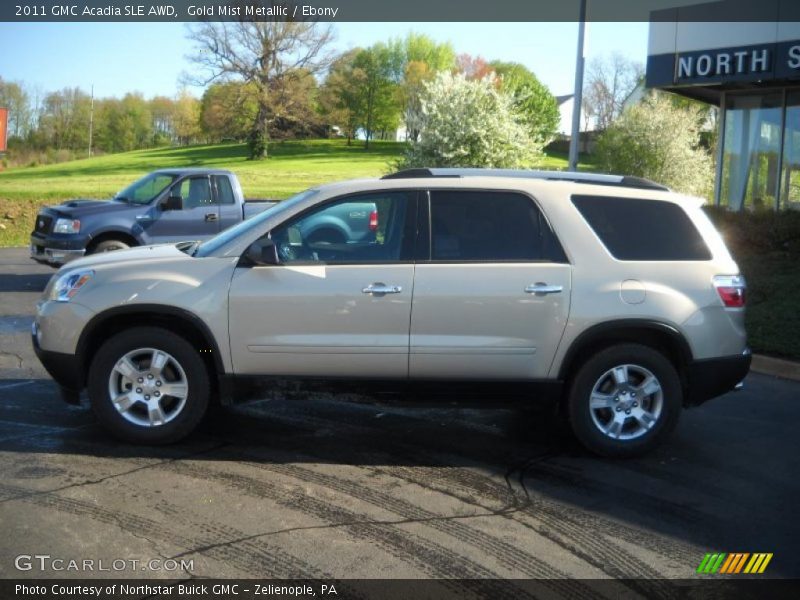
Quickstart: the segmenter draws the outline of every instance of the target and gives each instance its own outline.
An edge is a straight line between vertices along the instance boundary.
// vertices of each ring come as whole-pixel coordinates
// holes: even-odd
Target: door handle
[[[563,291],[563,286],[559,285],[549,285],[542,282],[538,282],[527,286],[524,291],[529,294],[550,294],[559,293]]]
[[[209,222],[217,221],[219,216],[215,213],[207,213],[205,216],[205,220]]]
[[[402,287],[395,285],[388,285],[378,282],[367,286],[362,289],[362,293],[367,294],[379,295],[390,294],[398,294],[402,292]]]

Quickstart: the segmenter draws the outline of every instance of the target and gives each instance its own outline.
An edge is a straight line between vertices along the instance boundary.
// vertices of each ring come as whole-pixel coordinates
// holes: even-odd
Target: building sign
[[[789,79],[800,79],[800,41],[762,44],[742,47],[724,48],[648,56],[647,77],[647,87],[699,85]]]
[[[7,132],[8,109],[6,108],[0,107],[0,152],[6,152]]]

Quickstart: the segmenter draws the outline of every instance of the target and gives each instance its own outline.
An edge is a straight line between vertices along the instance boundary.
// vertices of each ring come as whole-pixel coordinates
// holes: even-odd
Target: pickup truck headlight
[[[80,220],[74,219],[70,219],[60,218],[57,219],[53,229],[53,233],[64,233],[68,234],[73,233],[79,233],[80,229]]]
[[[72,298],[84,285],[90,281],[94,274],[94,270],[73,270],[67,272],[60,276],[52,287],[48,296],[47,300],[52,301],[65,302],[69,302]]]

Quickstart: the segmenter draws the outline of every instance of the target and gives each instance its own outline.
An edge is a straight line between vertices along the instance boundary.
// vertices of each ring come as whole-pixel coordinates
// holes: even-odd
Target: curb
[[[796,362],[788,360],[770,357],[762,355],[754,354],[752,358],[751,371],[762,374],[778,377],[795,381],[800,381],[800,362]]]

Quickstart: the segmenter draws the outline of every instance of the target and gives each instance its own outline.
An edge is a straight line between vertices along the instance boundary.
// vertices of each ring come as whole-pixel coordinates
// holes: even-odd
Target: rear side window
[[[216,185],[218,201],[221,204],[234,204],[235,200],[231,184],[227,176],[213,176]]]
[[[613,197],[574,195],[572,202],[615,259],[626,261],[699,261],[710,260],[712,256],[700,234],[688,216],[680,206],[671,202]]]
[[[473,261],[477,262],[508,261],[516,262],[541,261],[566,262],[566,257],[546,221],[532,200],[528,197],[518,193],[483,191],[432,191],[430,212],[431,234],[431,259],[435,261]]]

